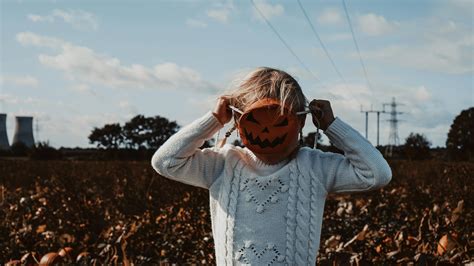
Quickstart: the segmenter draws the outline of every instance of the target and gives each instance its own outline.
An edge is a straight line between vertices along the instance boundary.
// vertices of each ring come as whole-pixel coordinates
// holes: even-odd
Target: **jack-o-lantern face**
[[[298,135],[299,127],[296,115],[289,113],[287,110],[281,115],[280,102],[274,99],[263,99],[251,105],[247,111],[243,113],[238,122],[239,131],[243,144],[249,149],[256,153],[263,154],[281,153],[287,151],[293,145]]]

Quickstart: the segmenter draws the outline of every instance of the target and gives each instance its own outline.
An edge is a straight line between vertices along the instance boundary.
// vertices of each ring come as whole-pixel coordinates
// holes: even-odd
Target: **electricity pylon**
[[[394,96],[391,103],[384,103],[383,106],[384,110],[386,105],[391,107],[390,113],[390,119],[388,120],[390,123],[390,131],[389,136],[388,145],[385,151],[385,155],[388,157],[392,157],[393,155],[393,148],[394,146],[398,146],[400,143],[398,133],[398,122],[400,121],[397,117],[398,114],[403,114],[403,112],[398,112],[396,107],[403,104],[396,103],[395,98]]]

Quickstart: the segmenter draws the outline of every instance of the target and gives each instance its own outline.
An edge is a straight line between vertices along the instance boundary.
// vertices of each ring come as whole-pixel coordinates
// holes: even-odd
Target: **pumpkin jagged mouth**
[[[280,137],[275,138],[273,141],[266,139],[262,141],[258,135],[254,140],[252,133],[247,132],[247,131],[248,130],[244,129],[245,136],[252,145],[257,145],[261,148],[273,148],[280,144],[283,144],[287,136],[287,133],[284,135]]]

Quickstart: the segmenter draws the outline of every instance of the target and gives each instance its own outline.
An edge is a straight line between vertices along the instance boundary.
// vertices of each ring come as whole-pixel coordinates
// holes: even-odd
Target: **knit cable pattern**
[[[288,259],[288,263],[294,261],[294,256],[293,258],[295,246],[294,242],[295,240],[296,216],[296,211],[297,197],[296,193],[297,189],[297,179],[298,173],[297,175],[296,170],[294,167],[295,162],[293,160],[289,166],[290,174],[290,178],[289,191],[287,212],[286,219],[286,255]]]
[[[310,226],[309,231],[310,229],[309,238],[309,242],[308,259],[307,264],[309,265],[314,263],[314,257],[310,256],[315,253],[312,252],[317,252],[318,247],[316,245],[316,240],[318,236],[318,232],[319,232],[317,227],[318,215],[318,210],[316,202],[317,202],[317,182],[311,178],[310,181],[311,194],[310,207],[310,219],[309,224]],[[312,255],[315,256],[317,255]]]
[[[229,203],[231,198],[226,196],[230,194],[230,193],[232,182],[234,178],[234,175],[229,175],[231,176],[226,176],[224,182],[220,200],[222,203],[223,208],[228,208]],[[227,224],[228,222],[226,218],[225,235],[225,242],[221,244],[225,245],[224,246],[225,254],[224,258],[228,258],[229,256],[227,246],[226,244],[230,241],[231,241],[229,234],[229,228]],[[235,171],[235,167],[232,171],[233,172]],[[223,212],[226,213],[227,215],[227,212]]]
[[[242,172],[242,170],[246,164],[242,164],[238,170],[234,168],[232,181],[231,179],[228,186],[227,184],[226,188],[228,190],[224,193],[229,195],[228,199],[229,199],[227,207],[226,232],[226,256],[225,254],[226,261],[226,265],[232,265],[233,253],[233,238],[235,217],[237,201],[239,193],[239,189],[240,179]]]
[[[306,265],[309,256],[308,251],[309,242],[308,244],[308,238],[310,222],[310,216],[309,209],[311,197],[311,193],[310,180],[298,170],[298,180],[297,199],[296,230],[296,241],[295,245],[296,249],[295,256],[295,263],[298,265]]]

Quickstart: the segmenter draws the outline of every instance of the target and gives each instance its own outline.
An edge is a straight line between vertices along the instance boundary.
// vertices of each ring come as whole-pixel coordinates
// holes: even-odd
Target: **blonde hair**
[[[281,70],[265,67],[260,67],[247,75],[237,88],[231,91],[227,95],[230,99],[230,104],[244,111],[245,111],[247,107],[259,100],[266,98],[270,98],[279,100],[282,106],[281,112],[284,113],[284,105],[288,108],[290,112],[294,112],[303,111],[308,102],[302,91],[301,87],[293,77],[287,73]]]

